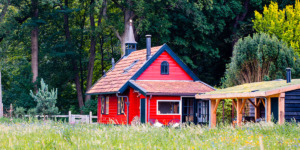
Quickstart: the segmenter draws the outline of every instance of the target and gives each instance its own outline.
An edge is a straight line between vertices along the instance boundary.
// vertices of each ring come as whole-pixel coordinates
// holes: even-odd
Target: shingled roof
[[[199,80],[199,79],[179,58],[165,43],[164,45],[160,46],[152,47],[151,50],[152,57],[148,60],[146,60],[146,49],[138,50],[133,52],[129,55],[121,58],[116,64],[114,68],[108,71],[106,75],[101,78],[88,90],[87,95],[109,94],[116,93],[122,93],[130,86],[139,91],[144,95],[157,93],[155,94],[182,95],[194,95],[197,93],[203,93],[208,92],[214,90],[214,88],[210,86]],[[135,81],[145,70],[149,66],[155,61],[157,57],[161,55],[166,50],[182,68],[185,71],[190,75],[193,80],[189,82],[177,81],[172,82],[168,81],[162,81],[158,82],[154,81]]]
[[[99,94],[110,93],[114,93],[118,92],[121,87],[126,84],[127,81],[143,66],[146,61],[146,49],[141,49],[143,50],[138,50],[133,52],[128,56],[122,57],[116,64],[114,69],[107,72],[105,78],[104,76],[97,81],[88,91],[86,94]],[[151,47],[151,53],[154,54],[159,50],[162,46]],[[131,68],[127,68],[135,62],[136,60],[137,61]]]
[[[143,92],[140,93],[146,93],[149,95],[182,95],[186,96],[188,95],[193,96],[197,93],[203,93],[211,91],[214,91],[214,88],[200,81],[179,81],[181,80],[175,81],[165,81],[155,80],[151,81],[147,80],[148,81],[138,80],[136,81],[130,80],[130,83],[134,85],[137,88]]]

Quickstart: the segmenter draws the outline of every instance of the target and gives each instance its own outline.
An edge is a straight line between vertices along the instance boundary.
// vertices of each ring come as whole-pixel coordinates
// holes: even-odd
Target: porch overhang
[[[295,90],[300,89],[300,79],[295,79],[290,83],[286,83],[286,80],[276,81],[270,81],[250,83],[227,88],[214,91],[203,94],[196,94],[195,97],[197,99],[205,99],[210,100],[210,119],[211,117],[210,123],[211,127],[216,127],[216,111],[219,104],[221,100],[232,99],[234,107],[237,113],[237,122],[238,126],[241,126],[242,118],[242,111],[244,108],[246,102],[249,101],[255,108],[255,120],[257,117],[257,112],[260,104],[263,104],[265,108],[266,114],[265,118],[267,122],[271,122],[271,98],[278,98],[278,116],[279,116],[278,120],[279,124],[283,124],[285,117],[285,92],[291,91]],[[251,97],[255,99],[255,103],[250,101]]]

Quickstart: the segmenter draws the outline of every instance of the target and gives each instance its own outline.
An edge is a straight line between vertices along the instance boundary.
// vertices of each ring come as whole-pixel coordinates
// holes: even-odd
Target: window
[[[106,101],[105,103],[105,97],[103,95],[101,98],[101,114],[105,114],[105,105]]]
[[[101,114],[109,114],[109,96],[104,97],[103,95],[101,98]]]
[[[209,116],[208,113],[208,108],[209,106],[208,101],[204,101],[200,100],[198,103],[197,111],[197,115],[196,115],[198,119],[198,123],[208,123]]]
[[[164,115],[179,115],[180,113],[180,101],[175,101],[165,100],[163,101],[158,101],[157,104],[157,114]]]
[[[106,105],[105,103],[106,112],[104,113],[109,114],[109,96],[106,96]]]
[[[161,74],[163,74],[168,75],[169,73],[169,63],[167,61],[163,61],[161,64]]]
[[[124,104],[125,104],[124,101],[124,97],[119,97],[118,100],[118,115],[123,114],[124,114],[124,107],[125,109]]]

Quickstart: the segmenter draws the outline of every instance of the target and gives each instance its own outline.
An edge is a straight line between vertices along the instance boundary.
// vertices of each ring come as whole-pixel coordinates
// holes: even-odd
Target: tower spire
[[[131,52],[136,51],[136,47],[137,43],[135,40],[134,36],[133,27],[132,20],[130,20],[129,33],[126,35],[128,35],[126,39],[125,46],[125,56],[128,56]]]

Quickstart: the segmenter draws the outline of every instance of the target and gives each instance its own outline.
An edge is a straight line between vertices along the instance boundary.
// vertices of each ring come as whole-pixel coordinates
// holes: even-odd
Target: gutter
[[[116,95],[118,98],[122,97],[127,99],[127,102],[125,102],[127,107],[127,125],[129,125],[129,105],[130,105],[128,96],[119,96],[117,92]]]

